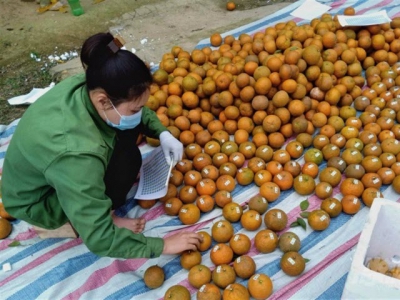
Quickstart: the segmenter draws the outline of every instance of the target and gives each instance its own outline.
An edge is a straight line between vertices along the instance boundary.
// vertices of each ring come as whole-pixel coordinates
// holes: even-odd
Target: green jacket
[[[148,257],[156,257],[161,255],[164,246],[162,238],[146,237],[142,234],[136,234],[127,229],[119,228],[114,225],[110,214],[112,202],[105,194],[104,174],[114,148],[116,133],[101,118],[91,102],[85,83],[85,74],[70,77],[58,84],[29,107],[21,119],[11,140],[5,156],[2,178],[2,199],[6,209],[10,214],[31,224],[49,229],[56,229],[69,221],[78,233],[89,250],[98,255],[123,258]],[[153,111],[144,107],[142,113],[143,134],[158,138],[161,132],[166,130]]]

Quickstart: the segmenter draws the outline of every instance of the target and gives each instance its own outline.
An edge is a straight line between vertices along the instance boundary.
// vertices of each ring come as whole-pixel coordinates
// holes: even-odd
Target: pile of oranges
[[[199,291],[215,290],[211,285],[211,280],[228,295],[246,293],[234,278],[243,272],[249,280],[248,293],[256,299],[262,299],[272,294],[272,284],[265,274],[254,274],[246,254],[249,242],[245,235],[233,234],[231,222],[239,222],[248,230],[263,232],[267,251],[274,251],[279,239],[275,232],[285,229],[287,224],[275,216],[275,220],[267,224],[267,204],[278,199],[282,191],[293,189],[300,195],[315,195],[322,200],[320,209],[310,212],[307,217],[308,225],[315,230],[324,230],[329,226],[330,220],[341,213],[356,214],[363,204],[371,206],[374,198],[382,197],[381,185],[391,185],[395,191],[400,193],[400,65],[400,18],[394,18],[391,23],[361,27],[341,27],[336,17],[326,13],[307,24],[299,25],[292,21],[279,23],[251,36],[243,33],[237,38],[231,35],[223,37],[217,32],[210,37],[211,46],[189,52],[176,45],[163,56],[158,69],[153,75],[154,82],[151,86],[151,95],[146,105],[155,111],[160,120],[184,146],[184,157],[172,171],[167,195],[162,198],[166,214],[179,217],[184,225],[196,224],[202,213],[221,208],[224,219],[217,222],[210,237],[203,239],[211,245],[211,239],[218,243],[209,252],[215,267]],[[262,202],[246,211],[232,199],[231,193],[238,186],[254,184],[259,187],[259,201],[264,201],[265,210],[257,211]],[[302,266],[305,260],[294,250],[284,254],[286,261],[299,261]],[[247,262],[244,270],[235,268],[240,262],[232,262],[233,254]],[[334,187],[339,187],[343,199],[333,197]],[[343,14],[354,15],[356,10],[348,6]],[[150,145],[159,145],[157,140],[146,138]],[[264,286],[266,292],[258,298],[254,290],[264,291]],[[290,275],[301,275],[300,267]],[[209,250],[210,246],[202,245],[201,251]],[[267,228],[260,230],[263,218]],[[322,163],[326,163],[326,169],[318,168]],[[254,284],[250,276],[256,276]],[[287,262],[280,265],[286,269]],[[201,286],[197,281],[195,287]]]

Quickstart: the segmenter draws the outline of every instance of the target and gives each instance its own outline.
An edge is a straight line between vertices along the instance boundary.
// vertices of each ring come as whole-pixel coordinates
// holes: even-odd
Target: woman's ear
[[[101,90],[94,90],[89,92],[90,98],[93,104],[96,108],[99,111],[103,111],[108,109],[112,106],[109,98],[105,92]]]

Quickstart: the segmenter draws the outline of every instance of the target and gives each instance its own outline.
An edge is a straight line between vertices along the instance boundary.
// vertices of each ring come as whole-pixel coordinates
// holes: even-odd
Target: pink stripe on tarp
[[[123,261],[121,260],[115,260],[109,265],[103,268],[97,270],[93,272],[87,280],[79,288],[62,298],[64,300],[73,299],[77,299],[81,297],[85,293],[90,291],[101,287],[117,274],[135,271],[141,267],[148,259],[128,259]]]
[[[341,6],[347,2],[347,0],[343,0],[339,1],[332,1],[334,2],[330,4],[331,8],[332,9],[337,8]]]
[[[36,233],[31,227],[28,231],[20,233],[18,235],[11,239],[2,240],[0,243],[0,251],[5,249],[8,248],[8,245],[15,241],[22,241],[30,239],[35,237],[36,236],[38,235]]]
[[[164,205],[158,205],[157,207],[153,207],[155,208],[149,210],[140,217],[143,218],[147,221],[153,220],[164,214],[165,214]]]
[[[337,258],[343,255],[344,253],[357,244],[361,233],[359,233],[351,239],[339,247],[334,250],[320,263],[312,269],[303,274],[295,280],[273,294],[270,299],[286,299],[292,296],[307,284],[318,275],[325,269],[335,262]]]
[[[208,224],[206,223],[210,223],[214,220],[212,219],[210,220],[209,220],[189,226],[186,226],[177,230],[170,232],[164,236],[164,238],[168,237],[182,231],[184,232],[185,231],[195,232],[200,229],[205,229],[204,225]]]
[[[368,11],[372,8],[384,7],[385,6],[391,3],[392,2],[394,1],[392,0],[386,0],[379,2],[374,5],[367,8],[365,8],[359,11],[356,10],[356,15],[360,15],[367,11]]]
[[[4,280],[0,282],[0,287],[17,278],[25,273],[46,262],[52,258],[56,255],[57,255],[64,251],[82,244],[82,243],[81,239],[74,239],[62,245],[49,251],[41,256],[36,258],[31,262],[26,265]]]

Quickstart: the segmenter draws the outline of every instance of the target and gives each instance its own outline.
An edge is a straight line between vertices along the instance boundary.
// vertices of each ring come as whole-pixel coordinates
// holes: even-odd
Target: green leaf
[[[305,231],[307,226],[306,223],[303,219],[298,217],[297,220],[298,223]]]
[[[292,223],[291,222],[290,227],[293,227],[291,228],[296,227],[300,226],[300,224],[296,221]]]
[[[310,261],[310,259],[304,258],[305,262],[306,263]]]
[[[14,240],[16,241],[11,242],[8,246],[9,247],[13,247],[20,246],[21,245],[20,241]]]
[[[309,204],[308,199],[303,200],[300,204],[300,207],[302,211],[305,211],[309,206]]]
[[[308,218],[309,214],[309,212],[301,212],[300,215],[302,218]]]

